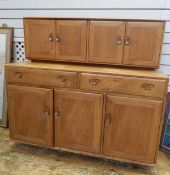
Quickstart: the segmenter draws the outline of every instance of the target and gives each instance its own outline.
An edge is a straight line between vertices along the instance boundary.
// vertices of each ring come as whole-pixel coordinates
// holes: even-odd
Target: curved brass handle
[[[58,37],[56,37],[56,42],[60,42],[60,38]]]
[[[57,80],[61,82],[65,82],[67,79],[67,77],[63,76],[57,76]]]
[[[15,75],[16,78],[21,79],[22,79],[22,73],[20,72],[16,72]]]
[[[105,119],[105,125],[109,126],[111,123],[111,114],[106,114]]]
[[[51,41],[52,43],[53,39],[53,34],[51,32],[49,35],[49,39],[48,37],[49,41]]]
[[[50,111],[48,107],[46,107],[44,113],[44,117],[47,118],[49,117],[50,113]]]
[[[95,86],[100,84],[102,82],[98,79],[90,79],[89,82],[90,84],[95,85]]]
[[[122,40],[120,36],[118,36],[116,40],[116,45],[122,45]]]
[[[125,45],[128,46],[131,44],[131,41],[129,37],[126,37],[125,41]]]
[[[141,89],[142,88],[145,90],[153,90],[151,89],[155,88],[154,84],[145,83],[141,85]]]
[[[58,118],[59,116],[59,111],[57,110],[55,110],[54,114],[55,118]]]

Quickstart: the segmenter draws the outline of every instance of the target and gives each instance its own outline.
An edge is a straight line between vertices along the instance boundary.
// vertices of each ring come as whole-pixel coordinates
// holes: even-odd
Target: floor
[[[0,175],[142,175],[146,174],[147,175],[170,175],[170,157],[163,153],[159,151],[158,162],[155,167],[135,166],[130,164],[117,162],[118,161],[110,161],[86,156],[82,156],[74,154],[43,148],[22,144],[17,144],[9,139],[9,129],[0,128]]]

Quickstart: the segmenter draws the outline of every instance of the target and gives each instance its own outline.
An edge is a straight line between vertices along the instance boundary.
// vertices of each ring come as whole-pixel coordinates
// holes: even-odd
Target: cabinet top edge
[[[85,65],[79,64],[63,63],[51,63],[33,62],[20,62],[16,63],[10,63],[5,65],[6,68],[18,67],[22,68],[39,69],[53,70],[60,71],[67,71],[76,72],[89,73],[104,74],[122,76],[140,77],[142,78],[143,77],[157,79],[164,79],[168,80],[169,78],[159,70],[153,70],[138,68],[130,69],[132,68],[126,68],[110,66],[96,65]]]
[[[167,20],[161,20],[145,19],[122,19],[106,18],[81,18],[65,17],[23,17],[24,20],[27,19],[47,20],[94,20],[98,21],[98,20],[102,21],[100,20],[105,21],[130,21],[134,22],[132,21],[136,22],[134,21],[149,22],[164,22]]]

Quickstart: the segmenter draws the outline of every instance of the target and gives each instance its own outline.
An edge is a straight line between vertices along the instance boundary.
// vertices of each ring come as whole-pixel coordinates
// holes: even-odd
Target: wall
[[[55,17],[70,17],[101,18],[126,19],[128,18],[133,19],[158,19],[166,20],[166,24],[161,57],[161,63],[160,70],[167,74],[170,79],[170,0],[144,0],[140,1],[132,0],[118,0],[120,1],[113,0],[109,0],[105,1],[101,0],[94,0],[92,1],[88,0],[84,1],[74,0],[37,0],[35,1],[31,0],[27,1],[19,0],[0,0],[0,27],[3,23],[7,23],[9,27],[10,26],[14,27],[14,49],[13,56],[15,59],[15,61],[25,60],[23,55],[24,49],[23,26],[23,22],[22,18],[28,16]],[[169,84],[169,92],[170,90],[170,82]]]

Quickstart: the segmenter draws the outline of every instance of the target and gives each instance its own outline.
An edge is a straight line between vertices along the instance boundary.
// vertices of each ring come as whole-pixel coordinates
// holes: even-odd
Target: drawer
[[[57,87],[70,88],[77,88],[78,83],[77,78],[77,73],[75,72],[73,72],[58,71],[48,70],[36,69],[22,68],[11,68],[7,67],[6,70],[7,83],[20,83],[25,84],[40,85],[44,85]]]
[[[85,90],[89,90],[106,92],[110,92],[124,94],[135,95],[153,97],[159,97],[163,98],[165,96],[166,88],[166,80],[149,79],[141,78],[127,77],[119,76],[101,75],[97,74],[81,73],[80,76],[80,89]]]

